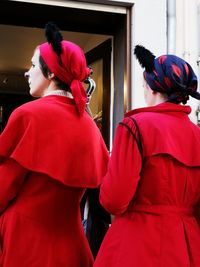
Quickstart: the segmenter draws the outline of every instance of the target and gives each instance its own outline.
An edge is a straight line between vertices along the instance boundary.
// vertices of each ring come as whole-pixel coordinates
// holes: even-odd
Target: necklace
[[[71,93],[64,90],[52,90],[52,91],[45,94],[44,96],[55,95],[63,96],[68,97],[73,99],[73,97]]]

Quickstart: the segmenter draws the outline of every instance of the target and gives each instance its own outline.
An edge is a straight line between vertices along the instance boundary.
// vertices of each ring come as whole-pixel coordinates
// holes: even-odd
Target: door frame
[[[96,47],[92,49],[85,54],[86,56],[88,66],[89,65],[96,61],[100,59],[102,59],[103,65],[103,88],[102,107],[102,134],[105,142],[108,148],[110,147],[110,112],[111,92],[111,74],[110,76],[111,70],[111,61],[112,43],[112,39],[108,39]]]
[[[110,131],[110,141],[106,143],[112,143],[113,138],[117,124],[124,117],[124,113],[126,110],[126,105],[130,106],[131,100],[130,94],[131,90],[130,75],[131,50],[130,45],[131,40],[128,38],[130,31],[129,11],[131,7],[127,7],[127,2],[123,8],[122,3],[117,6],[110,1],[110,4],[104,5],[103,11],[98,9],[98,3],[94,4],[96,8],[88,1],[81,2],[77,1],[52,1],[42,0],[38,1],[26,0],[22,1],[18,0],[3,1],[0,1],[0,24],[8,24],[6,25],[33,27],[43,28],[47,21],[55,21],[61,30],[87,33],[102,34],[114,37],[113,38],[113,58],[111,59],[113,66],[113,73],[110,81],[110,73],[107,79],[111,82],[110,103],[109,108],[111,109],[110,122],[110,126],[106,126]],[[67,7],[67,3],[75,4],[80,3],[80,8]],[[81,3],[85,5],[85,9],[81,9]],[[128,99],[125,99],[125,90],[127,94]],[[127,88],[125,88],[125,83],[127,84]],[[17,18],[14,14],[18,14]],[[106,110],[103,114],[107,114]],[[104,107],[105,109],[109,107]]]

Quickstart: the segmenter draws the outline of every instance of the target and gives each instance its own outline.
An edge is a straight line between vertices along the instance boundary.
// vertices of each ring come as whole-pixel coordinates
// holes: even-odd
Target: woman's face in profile
[[[49,80],[45,78],[41,70],[39,59],[40,53],[38,47],[35,51],[33,56],[31,60],[32,64],[32,65],[28,72],[25,73],[25,77],[27,77],[30,89],[30,94],[34,97],[39,97],[43,96],[49,85]]]

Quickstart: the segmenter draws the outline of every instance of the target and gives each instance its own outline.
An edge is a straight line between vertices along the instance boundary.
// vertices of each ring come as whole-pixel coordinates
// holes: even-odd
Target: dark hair
[[[43,74],[45,78],[49,78],[47,77],[52,73],[50,69],[49,69],[47,65],[43,59],[41,55],[40,54],[39,59],[40,67]],[[55,81],[57,86],[62,90],[64,90],[70,92],[71,92],[70,86],[67,84],[66,84],[59,79],[60,78],[54,77],[54,81]]]
[[[178,104],[182,103],[183,104],[185,105],[189,99],[189,95],[188,95],[187,91],[182,92],[178,91],[180,92],[175,92],[169,95],[168,96],[167,102]]]

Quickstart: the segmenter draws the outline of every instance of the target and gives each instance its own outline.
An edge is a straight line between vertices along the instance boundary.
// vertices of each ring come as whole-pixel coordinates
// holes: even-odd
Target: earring
[[[29,73],[27,72],[25,72],[24,75],[25,78],[29,78]]]
[[[50,79],[54,78],[55,74],[54,76],[54,73],[49,73],[48,75],[48,79],[52,80]]]

